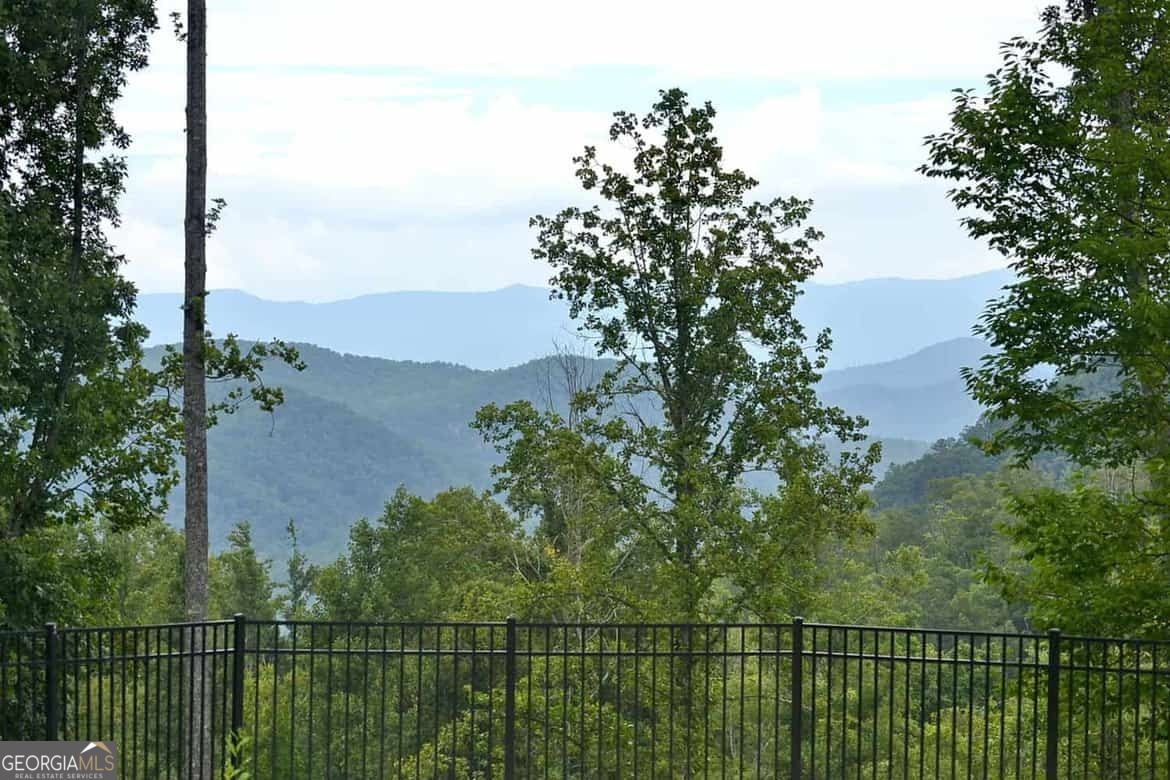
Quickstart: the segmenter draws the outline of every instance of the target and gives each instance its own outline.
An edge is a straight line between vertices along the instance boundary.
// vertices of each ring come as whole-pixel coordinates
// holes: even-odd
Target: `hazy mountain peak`
[[[268,301],[239,290],[215,290],[208,299],[209,324],[214,333],[233,332],[246,339],[280,338],[321,345],[340,352],[419,362],[441,361],[486,369],[507,368],[551,353],[555,344],[575,343],[578,337],[564,301],[550,299],[548,288],[518,284],[488,292],[449,292],[423,291],[375,293],[351,299],[322,303]],[[967,337],[984,306],[1010,279],[1009,271],[995,271],[956,279],[938,280],[875,279],[837,284],[809,284],[797,304],[797,313],[812,339],[821,329],[831,329],[834,344],[830,360],[832,369],[890,361],[938,342]],[[145,294],[139,297],[138,317],[151,331],[151,344],[178,342],[181,330],[178,294]]]

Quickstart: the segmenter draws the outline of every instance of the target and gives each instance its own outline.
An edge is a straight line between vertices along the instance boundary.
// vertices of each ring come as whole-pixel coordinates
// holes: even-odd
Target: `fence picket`
[[[703,776],[712,772],[740,777],[947,777],[1160,777],[1170,759],[1170,666],[1162,662],[1170,642],[964,631],[960,632],[804,623],[689,626],[521,623],[344,623],[255,621],[238,614],[230,621],[111,629],[46,627],[34,632],[0,632],[0,739],[118,739],[124,777],[176,778],[192,748],[188,665],[199,664],[207,683],[214,769],[223,769],[230,737],[248,735],[252,777],[384,777],[399,774],[474,778]],[[194,630],[207,638],[197,649],[174,639]]]

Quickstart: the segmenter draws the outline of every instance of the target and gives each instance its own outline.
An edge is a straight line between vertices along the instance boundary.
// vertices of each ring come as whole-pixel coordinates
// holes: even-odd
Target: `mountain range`
[[[399,361],[341,353],[309,344],[298,344],[308,368],[300,374],[278,363],[266,370],[265,382],[283,387],[287,401],[272,415],[248,408],[222,418],[210,435],[210,512],[214,545],[221,546],[232,524],[249,520],[259,550],[279,561],[285,557],[284,529],[290,518],[297,522],[301,541],[312,559],[327,560],[342,551],[348,525],[362,516],[374,516],[399,485],[426,497],[454,484],[489,489],[496,455],[469,426],[477,409],[488,403],[527,399],[541,406],[564,408],[567,398],[554,358],[542,358],[504,369],[482,370],[450,363]],[[885,466],[918,458],[936,438],[954,435],[978,417],[979,409],[965,394],[958,369],[975,362],[988,348],[978,340],[962,337],[934,345],[898,360],[826,372],[820,387],[823,400],[870,419],[869,434],[883,442]],[[611,364],[583,359],[585,373],[597,376]],[[181,492],[172,498],[170,520],[181,523]]]
[[[265,382],[283,387],[287,400],[272,416],[249,408],[223,418],[210,434],[210,507],[213,543],[221,546],[231,525],[249,520],[259,549],[279,562],[286,554],[284,530],[290,518],[298,523],[300,540],[312,558],[323,561],[342,551],[348,525],[360,517],[376,515],[399,485],[426,497],[456,484],[490,489],[496,453],[468,426],[480,406],[522,399],[563,410],[568,398],[552,354],[559,345],[586,355],[589,350],[572,328],[566,305],[543,288],[515,286],[484,293],[392,292],[327,303],[274,302],[233,290],[216,291],[209,297],[209,322],[214,333],[234,332],[244,340],[278,338],[298,344],[308,368],[300,374],[280,364],[266,371]],[[935,439],[953,436],[978,418],[980,409],[967,395],[959,369],[976,364],[989,347],[970,333],[984,305],[1012,279],[1006,270],[947,280],[878,279],[832,285],[808,284],[796,310],[810,336],[828,327],[834,340],[829,369],[818,386],[822,400],[868,419],[870,436],[883,442],[882,469],[920,457]],[[140,295],[137,318],[151,329],[153,345],[179,341],[181,295],[174,294]],[[581,357],[584,373],[598,376],[612,364]],[[170,520],[181,522],[182,493],[171,501]]]
[[[208,298],[208,321],[215,334],[232,332],[245,339],[276,339],[318,345],[338,352],[407,361],[452,363],[478,369],[504,369],[549,355],[557,343],[574,345],[578,338],[563,301],[551,299],[546,288],[514,286],[491,292],[390,292],[325,303],[267,301],[237,290],[214,290]],[[830,368],[845,368],[895,360],[938,343],[968,336],[986,302],[1011,281],[1010,271],[1002,270],[948,280],[875,279],[839,284],[807,284],[795,310],[810,335],[829,327],[833,338]],[[151,344],[175,343],[181,339],[181,294],[144,294],[139,296],[137,318],[151,330]]]

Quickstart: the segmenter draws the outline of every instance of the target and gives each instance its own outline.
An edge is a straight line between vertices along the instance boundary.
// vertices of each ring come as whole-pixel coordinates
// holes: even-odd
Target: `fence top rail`
[[[16,641],[30,639],[43,638],[45,634],[45,629],[33,629],[29,630],[0,630],[0,642]]]
[[[643,622],[572,622],[515,620],[511,623],[522,630],[619,630],[626,631],[654,629],[659,631],[670,630],[704,630],[708,631],[757,630],[777,631],[790,630],[795,626],[793,622],[775,623],[728,622],[720,623]],[[419,629],[449,628],[464,629],[497,628],[506,629],[510,621],[365,621],[309,620],[249,620],[245,623],[250,626],[256,625],[286,627],[296,626],[347,627],[377,627]]]
[[[612,622],[578,622],[530,621],[517,620],[512,623],[517,629],[528,632],[600,631],[643,632],[676,632],[685,631],[708,632],[756,631],[777,633],[791,631],[795,624],[790,622],[782,623],[752,623],[742,622],[730,623]],[[318,620],[250,620],[244,621],[248,626],[311,628],[384,628],[397,630],[405,628],[409,631],[444,629],[470,630],[507,629],[510,621],[354,621]]]
[[[1045,642],[1052,638],[1048,631],[994,631],[965,628],[923,628],[900,626],[873,626],[869,624],[819,623],[797,619],[785,622],[720,622],[698,623],[668,622],[573,622],[512,620],[517,629],[525,631],[627,631],[710,631],[791,631],[799,625],[809,634],[814,629],[820,631],[843,631],[854,634],[862,634],[918,636],[924,639],[991,640]],[[509,621],[432,621],[256,620],[244,619],[248,627],[261,626],[275,628],[373,628],[418,630],[451,629],[507,629]],[[1170,648],[1170,640],[1132,639],[1116,637],[1061,634],[1061,640],[1073,643],[1083,642],[1132,646],[1164,646]]]
[[[1046,633],[974,630],[975,629],[954,629],[919,627],[901,627],[803,622],[804,631],[815,630],[823,630],[870,634],[889,634],[930,637],[997,639],[1045,641],[1050,636]]]
[[[701,632],[750,631],[780,632],[793,630],[798,623],[794,621],[784,622],[569,622],[515,620],[514,625],[520,630],[555,631],[593,630],[600,631],[697,631]],[[247,626],[287,627],[382,628],[433,629],[437,628],[466,629],[507,628],[509,621],[350,621],[328,620],[257,620],[245,619]],[[799,621],[804,630],[812,629],[855,632],[917,635],[927,637],[984,637],[1033,640],[1046,640],[1049,635],[1037,633],[980,631],[967,629],[947,629],[818,623]],[[1123,641],[1105,639],[1101,641]]]
[[[244,623],[248,626],[274,627],[347,628],[384,628],[397,630],[402,628],[415,630],[422,629],[449,628],[472,629],[506,629],[508,621],[377,621],[363,620],[359,621],[325,620],[259,620],[245,619]],[[516,622],[517,626],[527,626],[532,624]]]
[[[233,620],[208,620],[210,621],[123,625],[119,626],[52,626],[58,635],[75,635],[121,633],[170,630],[179,631],[201,628],[215,628],[233,625]],[[50,626],[40,628],[0,630],[0,641],[19,639],[44,638]]]
[[[218,628],[232,626],[234,621],[230,619],[189,622],[180,622],[117,626],[92,626],[62,627],[57,629],[60,634],[80,635],[106,633],[122,633],[152,631],[176,631],[180,632],[202,628]]]
[[[290,620],[255,620],[240,616],[234,619],[113,626],[60,627],[55,630],[61,638],[100,635],[127,636],[136,632],[168,632],[182,636],[183,632],[200,628],[219,629],[242,624],[249,634],[265,629],[303,632],[338,631],[387,631],[412,633],[442,631],[506,631],[509,625],[527,633],[602,632],[639,633],[646,637],[692,632],[706,635],[748,632],[766,635],[793,634],[798,625],[808,634],[803,641],[810,642],[819,632],[840,632],[857,637],[899,637],[943,640],[970,641],[978,644],[1007,642],[1039,644],[1051,639],[1052,633],[993,631],[805,622],[799,619],[789,622],[684,623],[680,622],[589,622],[573,623],[541,621],[392,621]],[[1059,634],[1064,647],[1110,647],[1136,650],[1165,648],[1170,654],[1170,640]],[[0,631],[0,643],[36,641],[46,637],[47,628]]]
[[[1081,635],[1062,635],[1062,641],[1067,645],[1087,644],[1094,645],[1133,646],[1139,649],[1143,647],[1159,647],[1170,648],[1170,640],[1160,639],[1098,637]]]

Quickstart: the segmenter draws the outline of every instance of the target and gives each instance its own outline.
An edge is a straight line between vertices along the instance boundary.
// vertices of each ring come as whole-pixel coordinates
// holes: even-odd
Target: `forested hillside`
[[[224,415],[210,434],[210,511],[214,546],[221,547],[232,524],[250,521],[258,549],[283,561],[285,525],[292,518],[301,526],[301,541],[310,556],[321,561],[342,551],[345,527],[359,518],[377,515],[398,486],[427,497],[450,485],[468,485],[481,490],[491,487],[490,469],[500,458],[469,425],[478,409],[487,404],[528,399],[542,408],[566,410],[569,396],[560,359],[546,358],[499,371],[475,370],[453,364],[404,362],[342,354],[309,345],[298,345],[307,367],[302,373],[283,365],[271,365],[265,380],[284,389],[286,400],[272,415],[247,405],[234,415]],[[985,348],[980,341],[968,339],[941,344],[894,362],[828,372],[822,381],[824,400],[870,419],[870,435],[884,443],[881,468],[917,458],[934,439],[955,434],[978,417],[978,409],[964,393],[958,369],[975,363]],[[572,357],[583,378],[598,379],[613,362]],[[182,490],[172,500],[171,520],[179,522]]]

